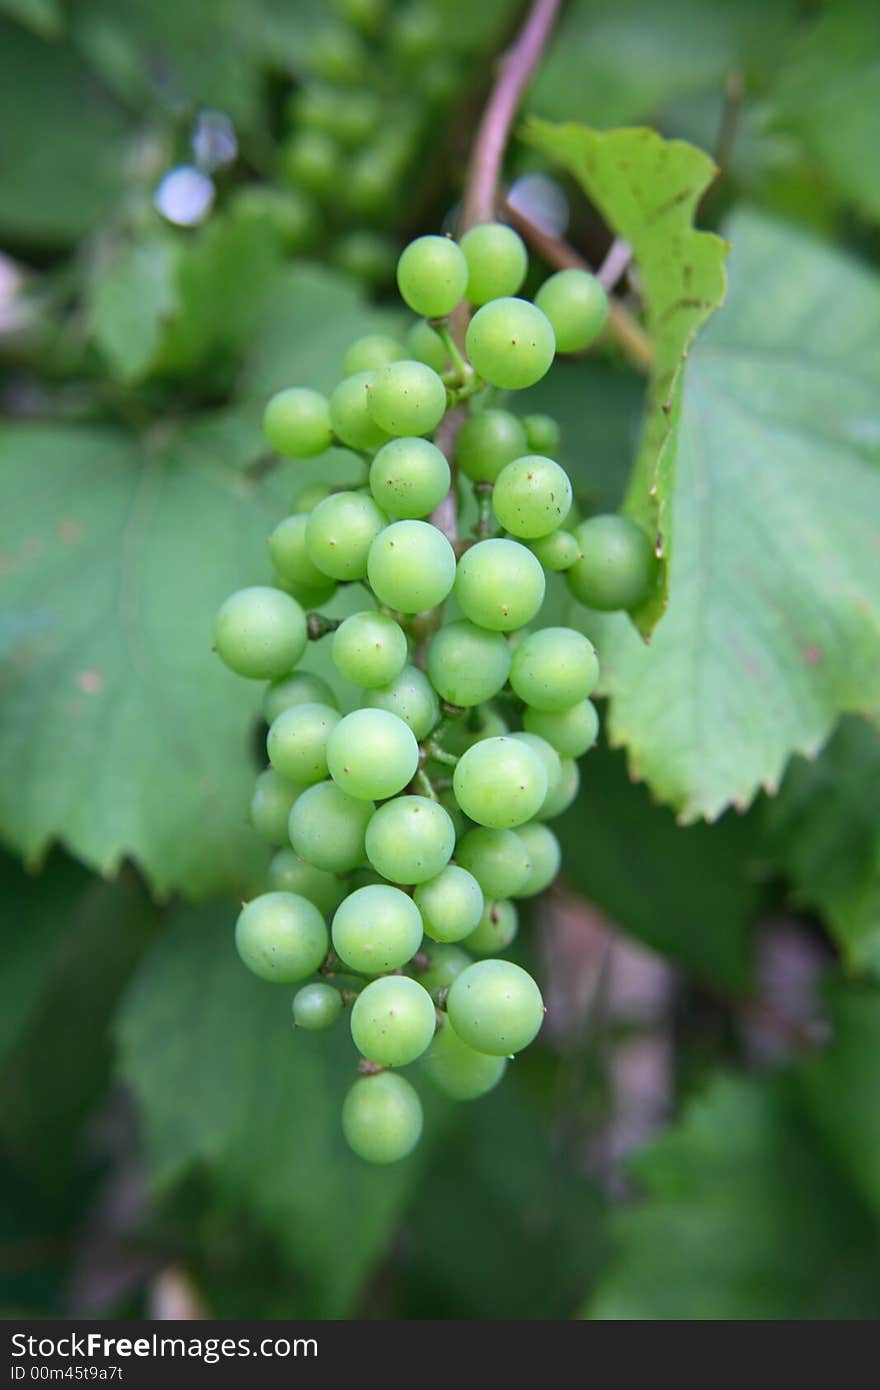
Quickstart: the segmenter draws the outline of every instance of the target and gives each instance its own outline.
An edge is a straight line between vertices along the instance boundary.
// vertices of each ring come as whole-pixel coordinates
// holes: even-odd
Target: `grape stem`
[[[494,220],[503,157],[512,123],[524,92],[539,62],[552,30],[560,8],[560,0],[534,0],[519,34],[502,60],[498,77],[484,111],[471,153],[459,229],[461,234],[473,227]]]
[[[424,755],[427,760],[434,761],[446,766],[455,767],[459,760],[458,756],[444,750],[433,738],[424,745]]]
[[[328,618],[319,612],[308,612],[306,619],[306,627],[309,640],[318,640],[329,633],[334,631],[341,625],[341,620]]]

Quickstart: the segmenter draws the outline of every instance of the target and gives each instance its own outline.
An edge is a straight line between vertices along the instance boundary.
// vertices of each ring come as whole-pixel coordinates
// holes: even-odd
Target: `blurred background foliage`
[[[880,143],[880,16],[870,0],[570,0],[527,103],[531,115],[599,127],[645,123],[710,152],[720,166],[699,218],[732,240],[730,299],[691,354],[681,414],[671,606],[649,649],[618,620],[599,630],[611,741],[589,755],[581,795],[563,822],[565,880],[536,907],[525,947],[553,1005],[542,1041],[515,1063],[503,1088],[473,1107],[430,1106],[427,1143],[397,1170],[368,1170],[343,1149],[337,1111],[351,1069],[347,1039],[292,1037],[287,995],[246,976],[230,947],[236,899],[258,885],[266,858],[245,818],[261,737],[255,696],[215,665],[207,636],[213,610],[230,589],[266,578],[265,536],[305,479],[345,474],[344,456],[269,470],[258,426],[265,397],[284,384],[332,385],[352,337],[404,323],[391,290],[396,253],[407,236],[451,225],[471,135],[499,53],[523,12],[514,0],[69,0],[0,0],[0,585],[0,820],[2,875],[0,1307],[6,1315],[443,1318],[870,1318],[880,1314],[880,747],[875,722],[880,705]],[[515,408],[552,411],[563,424],[563,457],[588,511],[618,506],[638,442],[645,381],[612,347],[558,367]],[[530,142],[509,151],[510,197],[567,223],[567,237],[596,263],[610,236],[574,179]]]

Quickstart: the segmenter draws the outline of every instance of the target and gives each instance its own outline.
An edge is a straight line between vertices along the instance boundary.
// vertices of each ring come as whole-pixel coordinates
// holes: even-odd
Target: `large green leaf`
[[[875,727],[860,719],[845,718],[829,743],[816,761],[797,760],[790,766],[777,798],[766,805],[765,820],[772,851],[791,879],[797,899],[823,912],[848,964],[855,970],[869,970],[880,976],[880,804],[876,793],[880,780],[880,735]]]
[[[703,1096],[691,1102],[679,1124],[644,1151],[631,1165],[645,1197],[617,1219],[618,1251],[588,1305],[585,1315],[598,1320],[694,1320],[876,1318],[880,1313],[880,1239],[863,1206],[840,1179],[802,1115],[789,1077],[747,1082],[717,1078]]]
[[[63,20],[59,0],[0,0],[0,13],[17,20],[44,37],[53,37],[62,29]]]
[[[880,710],[880,282],[866,270],[790,228],[753,214],[741,214],[728,229],[735,248],[729,302],[689,357],[672,509],[676,536],[669,611],[647,648],[623,618],[581,617],[599,645],[610,706],[610,741],[628,747],[631,770],[687,819],[714,818],[728,805],[746,806],[761,785],[774,791],[791,753],[813,753],[826,739],[840,712]]]
[[[659,561],[656,589],[635,616],[640,627],[648,633],[664,611],[667,598],[667,566],[673,543],[674,519],[670,504],[673,489],[684,362],[694,338],[725,295],[724,244],[717,236],[694,229],[693,221],[700,198],[713,177],[714,165],[704,153],[680,141],[667,141],[649,129],[616,130],[603,133],[574,125],[555,126],[532,120],[527,131],[529,142],[575,175],[611,229],[631,245],[642,282],[647,324],[655,350],[642,440],[624,506],[654,538]]]
[[[118,1022],[122,1072],[139,1104],[153,1178],[165,1191],[194,1172],[203,1171],[221,1200],[243,1205],[272,1235],[311,1292],[303,1315],[345,1316],[369,1267],[379,1256],[418,1171],[417,1158],[386,1170],[361,1163],[346,1147],[341,1133],[340,1106],[357,1069],[345,1019],[332,1034],[312,1035],[292,1031],[289,991],[256,980],[240,963],[232,943],[233,910],[208,908],[182,915],[143,967]]]

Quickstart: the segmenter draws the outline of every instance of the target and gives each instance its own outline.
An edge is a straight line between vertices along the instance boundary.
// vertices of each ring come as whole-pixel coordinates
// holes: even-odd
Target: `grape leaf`
[[[573,608],[572,619],[586,627],[599,645],[610,704],[610,741],[628,747],[631,770],[688,820],[716,817],[728,805],[746,806],[760,786],[774,792],[791,753],[815,753],[843,711],[877,712],[880,702],[880,281],[856,264],[790,228],[753,213],[740,213],[728,230],[735,245],[729,303],[691,354],[684,400],[673,505],[677,543],[672,565],[670,610],[646,648],[623,617],[601,618]]]
[[[304,1315],[331,1317],[345,1316],[364,1276],[380,1253],[417,1173],[418,1158],[389,1169],[370,1168],[348,1151],[341,1133],[340,1106],[356,1071],[356,1058],[345,1020],[333,1032],[316,1036],[292,1031],[289,989],[276,989],[250,975],[239,962],[232,943],[233,912],[209,907],[182,913],[144,964],[117,1023],[122,1072],[139,1104],[154,1181],[165,1192],[196,1169],[204,1169],[220,1200],[243,1203],[274,1237],[312,1292],[315,1303]]]
[[[121,246],[111,265],[101,265],[90,286],[87,308],[89,333],[107,362],[111,374],[120,381],[134,381],[144,376],[157,354],[164,329],[178,307],[179,299],[176,283],[177,249],[171,239],[157,239]]]
[[[751,1082],[716,1078],[703,1096],[691,1101],[679,1123],[630,1162],[645,1197],[620,1215],[617,1222],[618,1250],[588,1304],[584,1315],[597,1320],[695,1320],[873,1318],[880,1314],[880,1243],[862,1204],[840,1179],[800,1110],[796,1088],[788,1075]]]
[[[880,975],[880,809],[875,792],[880,781],[880,736],[875,726],[854,718],[845,718],[817,761],[796,760],[789,768],[777,798],[766,804],[764,821],[773,854],[792,880],[797,899],[822,911],[849,967]]]
[[[56,36],[62,28],[63,18],[58,0],[0,0],[0,13],[17,20],[42,36],[49,38]]]
[[[603,133],[574,125],[555,126],[532,119],[527,128],[527,140],[576,177],[615,234],[631,244],[642,282],[647,324],[655,349],[642,439],[624,506],[654,538],[659,559],[656,589],[633,617],[641,629],[648,634],[662,615],[667,601],[667,570],[674,529],[670,500],[674,482],[683,368],[690,347],[699,330],[725,297],[724,244],[716,235],[695,230],[692,222],[700,199],[715,173],[712,161],[698,149],[679,141],[668,141],[649,129],[622,129]]]

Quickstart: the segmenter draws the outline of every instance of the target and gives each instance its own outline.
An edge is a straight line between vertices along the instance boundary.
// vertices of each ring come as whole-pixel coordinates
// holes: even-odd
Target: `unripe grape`
[[[329,735],[342,718],[337,709],[317,703],[306,703],[294,706],[282,712],[269,728],[267,739],[267,753],[274,769],[291,782],[307,786],[325,779],[328,773],[326,752]]]
[[[534,1039],[543,1022],[544,1006],[537,984],[522,968],[509,961],[486,960],[476,962],[458,976],[450,988],[447,1003],[448,1018],[461,1040],[478,1051],[498,1056],[506,1056],[521,1050]]]
[[[331,597],[336,585],[315,566],[308,553],[306,541],[307,514],[286,516],[276,527],[269,537],[269,548],[271,559],[281,583],[319,591],[329,587]]]
[[[596,742],[599,724],[598,715],[593,704],[586,699],[567,709],[554,713],[537,710],[527,707],[523,715],[523,722],[526,730],[540,736],[555,748],[562,758],[578,758]]]
[[[505,685],[510,669],[511,657],[507,642],[501,632],[490,632],[465,620],[458,620],[441,627],[432,638],[428,651],[427,668],[432,684],[443,699],[452,704],[463,707],[476,706],[491,698]]]
[[[486,898],[493,901],[515,896],[527,879],[532,866],[525,845],[518,832],[505,829],[493,829],[479,826],[467,832],[460,840],[455,851],[455,860],[470,872],[478,882]]]
[[[546,580],[540,563],[529,549],[515,541],[499,538],[482,540],[464,552],[459,562],[455,582],[455,596],[466,616],[479,626],[495,631],[509,631],[523,626],[535,617],[544,599]]]
[[[436,446],[422,438],[404,437],[390,441],[375,454],[370,470],[370,487],[375,500],[385,513],[397,519],[415,519],[428,516],[447,494],[450,486],[450,470],[446,458]]]
[[[314,483],[305,487],[296,494],[293,504],[293,513],[298,514],[308,514],[331,493],[331,486],[326,483]]]
[[[238,186],[232,193],[226,206],[232,219],[240,224],[270,228],[283,250],[290,255],[300,254],[315,244],[319,230],[319,220],[316,207],[310,196],[298,189],[271,187],[257,183]]]
[[[333,188],[340,171],[340,151],[334,139],[324,131],[316,129],[302,129],[292,136],[285,144],[282,151],[283,174],[295,187],[303,188],[319,196],[327,193]]]
[[[535,297],[535,303],[546,315],[552,325],[558,352],[571,352],[583,349],[598,337],[605,325],[608,315],[608,299],[606,291],[595,276],[583,270],[569,268],[556,272],[544,282]]]
[[[536,754],[542,763],[547,777],[547,791],[543,805],[554,796],[559,786],[562,776],[562,771],[560,757],[554,748],[545,740],[539,736],[528,732],[518,732],[509,736],[528,745]]]
[[[529,451],[538,454],[555,458],[559,450],[561,440],[559,423],[551,416],[537,413],[523,417],[522,421],[525,431]]]
[[[338,437],[352,449],[363,452],[371,452],[389,440],[389,434],[375,421],[368,408],[368,389],[375,375],[372,371],[363,371],[344,378],[334,390],[330,398],[330,413],[333,430]]]
[[[415,891],[414,900],[421,914],[426,935],[435,941],[444,943],[460,941],[475,929],[481,918],[484,904],[483,893],[476,879],[466,869],[454,864],[448,864],[437,876],[420,884]]]
[[[364,862],[365,854],[365,831],[374,808],[371,802],[350,797],[333,782],[323,782],[307,789],[293,805],[289,820],[289,837],[295,851],[313,866],[335,873],[347,873]]]
[[[345,965],[358,972],[376,975],[399,968],[412,958],[421,944],[423,929],[420,914],[412,899],[398,888],[385,884],[371,884],[357,889],[344,899],[333,916],[332,937],[334,948]]]
[[[407,354],[402,344],[388,334],[368,334],[358,339],[350,345],[343,359],[343,376],[346,377],[364,372],[373,372],[388,363],[405,359]]]
[[[307,388],[289,388],[274,395],[267,404],[263,418],[263,431],[268,443],[277,453],[290,458],[307,458],[320,454],[330,447],[332,440],[329,402],[322,394]]]
[[[382,429],[392,436],[425,436],[434,430],[445,413],[447,399],[445,386],[433,369],[418,361],[406,360],[387,364],[374,372],[367,390],[367,403],[371,416]]]
[[[418,745],[410,727],[395,715],[380,709],[359,709],[344,717],[331,733],[327,746],[328,767],[334,782],[350,796],[369,801],[383,800],[398,794],[414,777],[419,761]]]
[[[465,951],[454,945],[424,940],[419,954],[429,961],[427,968],[419,969],[418,980],[431,995],[435,1002],[444,991],[448,990],[455,978],[472,963],[472,959]]]
[[[455,831],[449,815],[439,804],[421,796],[400,796],[380,807],[372,817],[366,832],[366,851],[371,864],[386,879],[399,884],[419,884],[438,875],[450,859],[455,843]]]
[[[515,295],[523,283],[528,267],[528,257],[523,239],[511,228],[501,223],[487,223],[471,228],[461,239],[460,245],[468,265],[467,297],[472,304],[479,306],[499,297]]]
[[[507,1058],[478,1052],[460,1040],[448,1019],[438,1030],[424,1058],[425,1069],[431,1081],[443,1094],[460,1101],[476,1099],[488,1093],[499,1083],[506,1069]]]
[[[370,585],[380,601],[399,612],[411,614],[434,608],[447,597],[455,581],[456,567],[455,554],[446,536],[430,523],[417,520],[406,520],[393,523],[376,536],[368,555],[367,573]]]
[[[548,794],[536,815],[541,821],[553,818],[561,814],[573,803],[579,790],[580,776],[577,763],[572,759],[562,758],[561,763],[561,774],[560,779],[552,794]]]
[[[332,914],[349,891],[346,884],[336,876],[308,863],[289,848],[279,848],[270,863],[267,876],[270,889],[297,894],[311,901],[325,916]]]
[[[383,1072],[375,1075],[359,1078],[347,1094],[342,1111],[342,1126],[347,1141],[354,1153],[364,1160],[376,1164],[394,1163],[407,1156],[417,1144],[422,1132],[423,1118],[421,1103],[415,1090],[405,1078],[395,1073]]]
[[[385,526],[385,518],[369,495],[358,492],[340,492],[329,496],[317,505],[308,518],[306,529],[306,543],[309,556],[318,569],[336,579],[349,581],[363,578],[367,572],[367,559],[372,542]]]
[[[505,465],[527,452],[526,434],[521,421],[507,410],[486,409],[471,414],[463,424],[456,441],[456,458],[461,472],[476,482],[494,482]]]
[[[518,832],[528,851],[531,862],[531,868],[525,883],[519,889],[516,896],[522,898],[532,897],[545,890],[557,876],[561,863],[561,848],[555,835],[543,824],[533,822],[519,828]]]
[[[475,929],[462,943],[465,948],[479,956],[495,956],[506,950],[516,936],[518,929],[518,913],[513,903],[506,901],[490,901],[485,903],[480,921]]]
[[[356,29],[368,36],[375,36],[380,33],[387,16],[388,0],[334,0],[334,7],[341,17]]]
[[[250,823],[258,835],[269,843],[279,847],[288,845],[288,822],[291,810],[296,800],[303,790],[303,786],[292,783],[280,775],[275,769],[270,768],[258,774],[250,804]]]
[[[269,679],[281,677],[290,672],[304,652],[307,641],[305,615],[296,600],[279,590],[268,586],[253,586],[234,593],[221,606],[214,621],[214,642],[217,653],[227,666],[238,674],[253,679]]]
[[[327,683],[320,677],[304,671],[295,671],[290,675],[269,683],[263,695],[262,708],[263,719],[271,725],[282,711],[296,705],[306,703],[317,703],[337,708],[338,702],[335,694]]]
[[[356,1047],[368,1059],[382,1066],[403,1066],[413,1061],[427,1049],[433,1037],[436,1025],[435,1005],[426,990],[412,978],[405,976],[387,976],[373,981],[365,987],[353,1005],[351,1015],[351,1033]]]
[[[420,319],[408,330],[406,341],[409,357],[424,363],[438,373],[446,371],[451,365],[446,346],[441,338],[425,319]]]
[[[431,235],[419,237],[408,245],[400,256],[397,269],[397,280],[402,299],[418,314],[426,318],[442,318],[450,314],[465,294],[468,276],[467,262],[461,248],[449,238]]]
[[[331,985],[319,981],[305,986],[298,991],[292,1000],[292,1010],[295,1025],[308,1031],[321,1031],[333,1025],[342,1012],[342,1001],[339,991]]]
[[[509,733],[509,727],[506,721],[493,706],[485,705],[473,707],[468,717],[457,721],[444,730],[443,739],[444,749],[458,756],[475,743],[483,739]]]
[[[510,681],[515,691],[525,703],[540,711],[557,712],[564,711],[593,692],[598,681],[599,669],[595,651],[588,639],[572,628],[552,627],[527,635],[513,653]]]
[[[579,559],[581,550],[574,533],[560,528],[547,535],[531,541],[529,546],[546,571],[555,572],[566,571]]]
[[[337,24],[320,30],[312,42],[310,57],[310,66],[317,75],[330,83],[345,85],[356,82],[360,79],[368,60],[367,51],[358,36],[350,29]]]
[[[534,539],[548,535],[560,526],[571,506],[572,496],[571,484],[565,471],[551,459],[536,455],[526,455],[506,465],[495,481],[492,498],[493,509],[502,526],[511,534],[526,539]]]
[[[330,257],[334,264],[371,286],[384,286],[393,275],[395,264],[395,247],[388,238],[378,233],[362,228],[347,233],[331,246]]]
[[[551,324],[540,309],[522,298],[496,298],[478,310],[471,320],[466,333],[466,345],[469,358],[479,376],[492,385],[506,389],[521,389],[533,385],[545,375],[551,366],[555,352],[555,341]]]
[[[462,755],[454,771],[453,784],[457,801],[464,813],[478,824],[495,828],[513,828],[531,819],[541,807],[547,795],[547,776],[541,760],[530,747],[507,736],[501,736],[476,743]]]
[[[439,706],[434,689],[424,673],[417,667],[406,665],[397,678],[385,686],[368,691],[364,703],[368,707],[384,709],[398,716],[411,728],[416,738],[422,740],[434,728],[439,718]]]
[[[296,894],[270,891],[245,904],[238,918],[235,930],[236,947],[243,962],[254,974],[267,981],[283,984],[296,983],[314,973],[323,962],[329,945],[327,929],[321,914],[314,904]]]
[[[575,535],[580,547],[580,556],[568,571],[566,577],[570,591],[582,604],[599,611],[630,610],[639,606],[649,595],[656,564],[650,541],[643,529],[628,517],[613,514],[593,517],[576,527]]]
[[[335,666],[345,678],[362,687],[369,688],[384,686],[397,677],[406,665],[408,654],[407,638],[401,627],[389,616],[376,611],[364,611],[353,614],[343,621],[333,634],[332,655]]]

